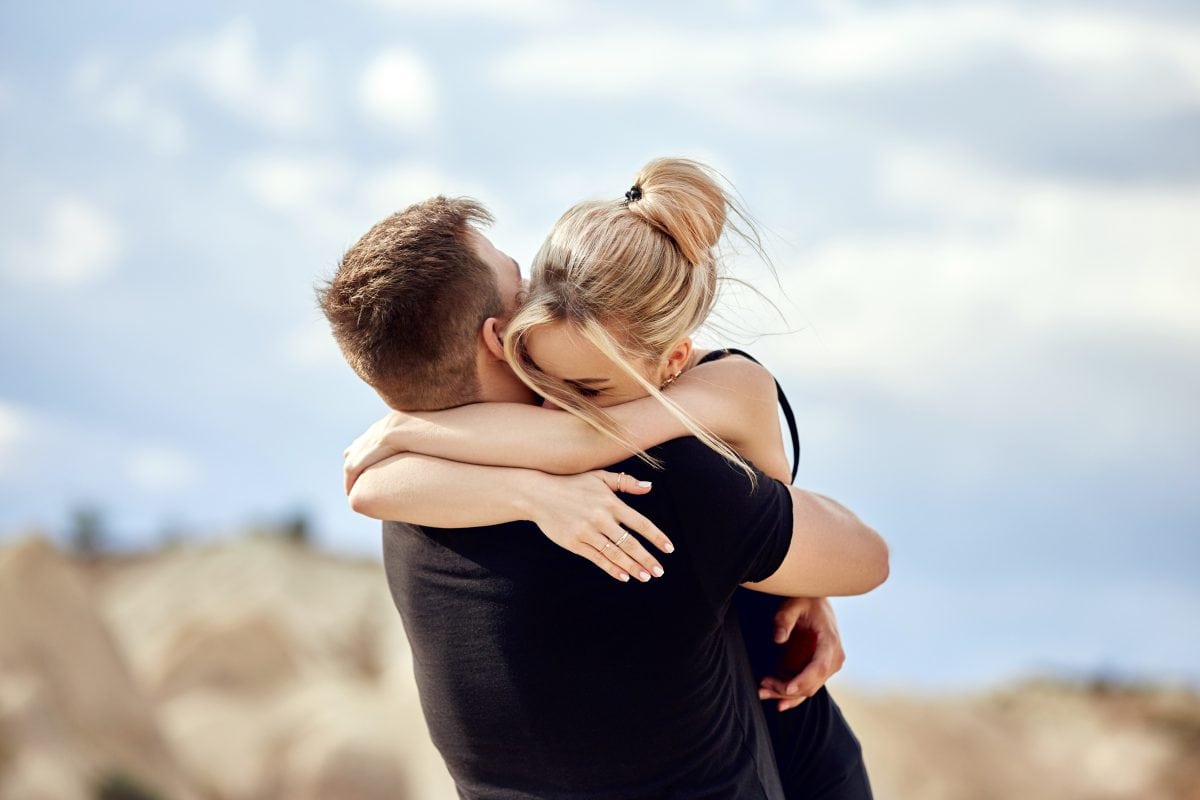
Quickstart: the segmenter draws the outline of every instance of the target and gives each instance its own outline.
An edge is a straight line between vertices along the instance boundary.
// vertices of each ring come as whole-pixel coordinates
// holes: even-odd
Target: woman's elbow
[[[379,496],[370,490],[370,486],[360,478],[353,486],[348,496],[348,502],[352,511],[361,515],[376,519],[382,519],[379,504]]]
[[[871,591],[884,583],[890,575],[890,550],[885,540],[873,529],[865,525],[866,534],[871,540],[871,554],[869,559],[870,567],[868,571],[869,575],[868,581],[869,585],[865,588],[863,593]]]
[[[855,596],[867,594],[882,585],[890,576],[890,558],[888,546],[882,537],[869,526],[863,525],[857,535],[859,540],[854,547],[853,555],[847,554],[849,560],[844,562],[847,569],[841,572],[841,580],[826,593],[829,596]]]

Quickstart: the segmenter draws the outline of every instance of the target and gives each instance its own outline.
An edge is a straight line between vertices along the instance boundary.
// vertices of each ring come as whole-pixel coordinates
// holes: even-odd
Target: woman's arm
[[[865,594],[883,583],[888,578],[890,556],[887,544],[878,533],[841,504],[823,495],[789,486],[792,503],[792,535],[790,547],[783,561],[774,573],[763,581],[743,584],[747,589],[787,596],[843,596]]]
[[[593,562],[618,580],[628,580],[631,574],[644,581],[663,573],[661,565],[633,536],[623,536],[623,525],[636,532],[667,553],[674,549],[669,540],[653,523],[618,499],[614,493],[646,494],[651,484],[600,470],[573,476],[553,476],[531,470],[468,465],[406,452],[379,463],[365,471],[351,489],[348,500],[353,511],[378,519],[396,520],[435,527],[456,528],[483,526],[530,519],[556,544]]]
[[[349,486],[363,467],[397,452],[415,452],[474,464],[531,468],[555,474],[572,474],[614,463],[632,455],[628,448],[569,413],[534,406],[506,403],[481,403],[442,411],[410,413],[394,412],[375,424],[346,451],[346,479]],[[665,393],[700,424],[773,477],[789,482],[790,477],[779,428],[774,380],[766,369],[746,359],[732,356],[687,370]],[[691,432],[654,397],[647,397],[606,409],[628,433],[631,442],[643,450]]]

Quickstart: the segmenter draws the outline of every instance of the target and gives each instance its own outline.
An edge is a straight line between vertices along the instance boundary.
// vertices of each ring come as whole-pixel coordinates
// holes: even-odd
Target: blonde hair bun
[[[686,260],[694,266],[708,263],[725,227],[728,199],[716,173],[708,167],[692,160],[676,158],[660,158],[650,162],[641,169],[634,182],[634,198],[627,193],[627,206],[630,211],[670,237]]]
[[[507,360],[517,377],[536,392],[653,463],[615,418],[568,382],[542,371],[528,355],[528,335],[540,326],[568,321],[576,334],[610,359],[651,396],[657,398],[686,430],[755,479],[755,473],[728,444],[713,435],[664,394],[654,371],[671,349],[705,323],[717,297],[721,256],[717,246],[726,230],[744,236],[736,220],[755,230],[737,202],[731,186],[714,170],[688,159],[660,158],[643,166],[623,199],[579,203],[560,216],[531,264],[531,280],[524,303],[506,326],[504,344]]]

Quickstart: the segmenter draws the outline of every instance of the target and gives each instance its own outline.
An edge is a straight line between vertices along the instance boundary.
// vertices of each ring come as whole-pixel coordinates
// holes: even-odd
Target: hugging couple
[[[793,487],[776,405],[783,397],[770,373],[743,353],[695,348],[691,337],[712,311],[720,276],[718,242],[745,220],[726,185],[705,165],[676,158],[647,163],[621,199],[580,203],[561,216],[535,257],[527,284],[517,263],[483,236],[489,213],[471,199],[434,197],[380,221],[346,252],[319,300],[350,367],[394,410],[357,439],[345,453],[346,487],[353,510],[383,521],[383,555],[388,583],[409,639],[421,703],[430,732],[463,798],[869,798],[871,793],[858,742],[823,684],[844,659],[828,596],[864,594],[888,575],[888,547],[875,531],[833,500]]]

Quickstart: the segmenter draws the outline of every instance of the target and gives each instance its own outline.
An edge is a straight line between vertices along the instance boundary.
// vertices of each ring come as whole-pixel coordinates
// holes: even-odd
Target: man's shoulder
[[[696,451],[703,450],[718,456],[720,455],[714,451],[700,440],[693,436],[685,436],[667,441],[652,448],[652,451],[667,453]]]
[[[667,441],[650,449],[646,452],[656,460],[679,468],[691,467],[699,469],[729,463],[724,457],[696,437],[688,436]]]
[[[426,537],[435,537],[448,534],[509,533],[513,534],[539,530],[535,524],[525,519],[482,526],[455,528],[445,528],[398,521],[382,521],[382,529],[384,536],[408,536],[416,534]]]
[[[788,486],[764,473],[748,461],[749,470],[717,452],[695,437],[681,437],[647,451],[658,463],[657,469],[647,469],[646,463],[626,462],[616,468],[642,479],[652,480],[659,495],[670,497],[677,504],[684,503],[703,519],[719,510],[719,515],[769,514],[772,510],[791,506]],[[777,515],[782,519],[783,513],[781,509]]]
[[[743,487],[748,490],[755,484],[771,480],[751,463],[747,462],[757,478],[752,481],[744,468],[716,451],[697,438],[688,436],[668,441],[647,451],[659,464],[654,480],[667,479],[671,481],[720,481],[728,489]]]

